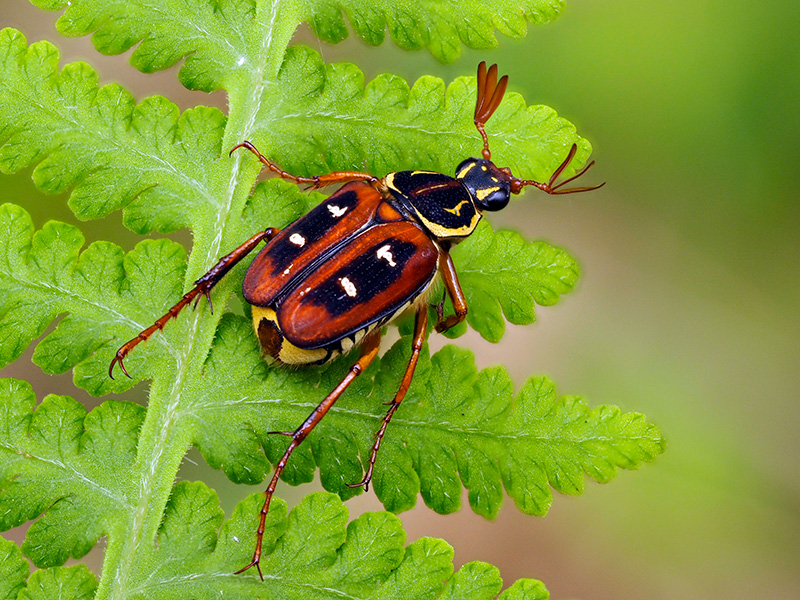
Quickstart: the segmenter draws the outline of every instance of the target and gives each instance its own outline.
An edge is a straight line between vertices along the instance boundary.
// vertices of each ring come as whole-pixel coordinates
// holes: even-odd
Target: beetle
[[[252,562],[236,573],[256,567],[261,577],[260,561],[266,518],[277,483],[293,451],[302,443],[354,379],[368,367],[379,351],[382,327],[404,312],[414,311],[414,325],[411,354],[403,377],[376,434],[363,479],[351,486],[368,489],[380,445],[389,423],[408,391],[428,330],[428,293],[438,276],[444,282],[445,294],[451,298],[455,313],[444,317],[444,299],[434,307],[438,316],[434,329],[440,333],[463,321],[468,311],[449,249],[475,231],[484,211],[499,211],[507,205],[511,196],[531,185],[551,195],[591,191],[604,185],[562,188],[592,167],[594,160],[575,175],[556,185],[556,181],[573,159],[578,148],[574,143],[565,159],[546,183],[516,178],[508,168],[499,168],[493,163],[484,126],[500,104],[507,86],[508,76],[497,79],[498,66],[480,62],[477,75],[477,95],[474,123],[484,143],[480,158],[468,158],[456,167],[455,177],[423,170],[392,172],[381,178],[359,171],[341,171],[313,177],[296,176],[286,172],[246,141],[231,149],[230,154],[242,147],[254,154],[266,168],[282,178],[317,189],[335,184],[345,184],[318,206],[282,230],[272,227],[258,233],[220,260],[168,312],[118,350],[109,367],[110,377],[116,364],[129,376],[122,361],[131,350],[163,327],[187,305],[205,295],[210,304],[210,290],[233,267],[262,242],[266,242],[249,267],[243,282],[243,297],[252,307],[253,325],[266,361],[289,365],[324,364],[358,346],[360,355],[344,378],[293,432],[275,432],[291,438],[265,491]]]

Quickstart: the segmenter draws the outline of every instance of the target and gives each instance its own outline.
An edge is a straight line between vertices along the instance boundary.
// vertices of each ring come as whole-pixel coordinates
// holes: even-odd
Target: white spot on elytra
[[[290,242],[300,247],[304,246],[306,242],[305,238],[301,235],[297,233],[293,233],[289,238]]]
[[[391,252],[391,245],[387,244],[378,249],[376,254],[379,259],[383,258],[388,262],[391,267],[395,267],[396,263],[394,262],[392,253]]]
[[[332,204],[328,204],[327,207],[330,212],[331,212],[332,216],[338,218],[345,214],[347,207],[343,208]]]
[[[345,277],[340,280],[340,282],[346,294],[351,297],[356,297],[357,293],[357,290],[354,284],[346,277]]]

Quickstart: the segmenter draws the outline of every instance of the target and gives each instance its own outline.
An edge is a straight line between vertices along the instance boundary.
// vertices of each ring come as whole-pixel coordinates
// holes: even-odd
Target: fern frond
[[[450,62],[459,57],[462,44],[470,48],[487,49],[497,46],[495,30],[515,39],[526,35],[527,23],[541,24],[555,19],[563,8],[563,0],[503,0],[491,3],[481,0],[449,0],[433,3],[414,0],[400,4],[384,0],[302,0],[278,3],[265,0],[202,0],[198,2],[162,0],[157,4],[135,0],[114,4],[96,0],[32,0],[35,5],[52,10],[66,9],[57,25],[63,35],[78,36],[94,33],[93,41],[98,50],[106,54],[119,54],[139,43],[132,55],[132,65],[146,72],[167,68],[188,55],[180,74],[183,83],[193,89],[219,89],[236,77],[237,69],[254,56],[253,50],[265,44],[265,34],[273,33],[277,23],[286,42],[300,21],[308,22],[321,39],[335,44],[349,36],[345,16],[357,35],[371,45],[382,45],[387,29],[392,40],[406,51],[427,48],[439,61]]]
[[[575,494],[584,491],[583,473],[600,482],[611,480],[619,468],[636,468],[663,452],[664,442],[657,428],[638,413],[622,413],[614,407],[590,408],[576,397],[558,398],[551,380],[533,377],[516,395],[507,372],[499,367],[477,372],[470,352],[449,346],[429,358],[424,352],[409,393],[392,421],[382,444],[373,479],[376,493],[388,510],[403,511],[413,507],[418,493],[436,512],[449,513],[459,509],[462,486],[468,490],[471,508],[490,519],[499,512],[504,489],[525,513],[545,515],[552,501],[550,486],[562,493]],[[270,436],[266,432],[293,429],[309,412],[308,389],[324,392],[334,387],[349,366],[341,361],[327,369],[291,373],[264,370],[247,320],[231,315],[224,317],[202,379],[202,398],[198,387],[195,401],[185,408],[197,445],[209,463],[224,470],[233,481],[255,483],[268,471],[259,448],[264,445],[271,460],[277,461],[287,443],[279,436]],[[376,379],[359,378],[293,456],[283,478],[294,484],[311,480],[318,466],[323,486],[345,498],[357,493],[346,484],[359,481],[373,440],[386,408],[382,403],[393,398],[407,361],[410,341],[406,338],[393,347],[371,372]]]
[[[434,77],[422,77],[411,87],[399,77],[383,74],[365,85],[363,73],[351,63],[325,65],[315,51],[303,46],[290,47],[278,76],[278,87],[268,101],[263,101],[255,122],[253,140],[265,154],[290,172],[306,175],[356,168],[381,176],[387,172],[408,169],[428,169],[451,174],[465,157],[479,155],[482,145],[473,121],[475,94],[474,78],[458,78],[447,88],[442,80]],[[591,151],[590,142],[578,136],[573,125],[545,106],[527,106],[519,94],[509,93],[487,126],[494,160],[497,164],[510,167],[517,176],[545,182],[566,157],[572,144],[578,144],[576,159],[567,171],[571,174],[583,164]]]
[[[73,63],[58,71],[59,52],[50,42],[40,42],[28,48],[24,36],[10,28],[0,32],[0,67],[5,75],[0,80],[0,140],[7,140],[0,150],[0,168],[7,174],[35,164],[34,181],[44,192],[57,193],[73,188],[69,205],[80,219],[100,217],[125,206],[125,223],[136,232],[171,231],[184,227],[202,231],[207,220],[221,209],[223,166],[217,161],[225,118],[219,110],[202,107],[189,110],[179,116],[177,107],[163,97],[148,98],[137,105],[130,94],[116,83],[98,88],[96,72],[84,63]]]
[[[528,22],[539,24],[555,19],[563,9],[563,0],[501,0],[498,4],[479,0],[447,0],[435,3],[414,0],[398,4],[387,0],[370,1],[358,0],[307,0],[306,18],[317,35],[325,41],[335,43],[347,38],[348,32],[343,16],[347,18],[355,32],[368,44],[377,45],[383,43],[385,29],[399,47],[408,50],[428,49],[435,57],[444,62],[450,62],[459,57],[462,44],[470,48],[485,49],[497,47],[495,29],[512,38],[525,37]]]

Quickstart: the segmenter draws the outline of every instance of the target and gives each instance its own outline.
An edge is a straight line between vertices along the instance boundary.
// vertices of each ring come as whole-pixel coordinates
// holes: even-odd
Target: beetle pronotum
[[[243,283],[243,296],[252,307],[253,325],[267,360],[285,364],[322,364],[359,346],[359,357],[342,381],[325,397],[298,428],[290,432],[276,432],[292,438],[276,467],[265,493],[252,561],[237,574],[255,566],[261,576],[260,562],[266,517],[276,485],[291,455],[336,402],[351,382],[369,366],[379,351],[382,326],[409,309],[415,313],[411,355],[399,387],[377,431],[362,481],[352,485],[368,487],[385,430],[408,390],[427,332],[427,293],[437,276],[441,277],[455,312],[444,318],[442,301],[437,307],[436,331],[442,332],[462,321],[467,313],[467,305],[449,249],[475,231],[483,211],[498,211],[507,205],[511,196],[531,185],[552,195],[597,190],[601,185],[563,189],[564,185],[582,175],[594,162],[558,185],[556,181],[575,156],[576,144],[546,183],[520,179],[493,163],[484,126],[499,105],[507,88],[507,75],[497,80],[497,66],[478,66],[477,99],[473,121],[483,140],[482,158],[468,158],[457,167],[455,177],[429,171],[391,172],[381,179],[355,170],[301,178],[286,172],[246,141],[231,149],[246,148],[279,177],[315,188],[345,183],[317,207],[282,230],[268,227],[219,260],[168,312],[118,350],[108,370],[111,377],[116,364],[128,375],[122,360],[137,345],[148,338],[201,294],[210,300],[210,290],[234,266],[262,242],[267,242],[250,265]]]

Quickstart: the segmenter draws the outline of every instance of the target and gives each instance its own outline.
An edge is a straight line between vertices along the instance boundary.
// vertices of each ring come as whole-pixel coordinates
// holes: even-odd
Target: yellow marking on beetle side
[[[499,190],[500,189],[499,185],[494,187],[476,190],[476,195],[478,199],[483,200],[489,195]]]
[[[415,211],[416,215],[419,220],[436,238],[443,239],[463,238],[471,234],[474,230],[481,218],[481,213],[476,210],[472,216],[469,224],[456,228],[449,228],[431,221],[418,211]]]
[[[306,349],[300,348],[294,345],[285,338],[280,328],[275,310],[269,307],[252,306],[253,326],[258,336],[259,325],[262,319],[272,322],[281,335],[281,343],[277,358],[271,356],[264,352],[264,358],[269,364],[277,361],[284,364],[306,364],[319,362],[325,358],[327,354],[326,349]]]
[[[471,170],[475,167],[477,163],[473,163],[475,162],[469,164],[456,175],[457,178],[464,178],[469,171]]]
[[[444,208],[444,210],[459,217],[461,216],[460,213],[462,208],[464,204],[468,204],[470,202],[467,200],[462,200],[456,207],[452,208]]]

